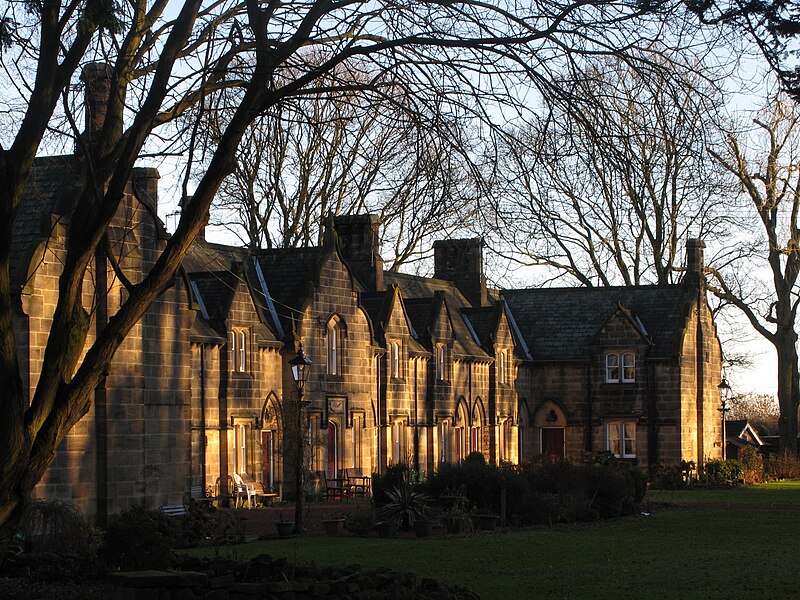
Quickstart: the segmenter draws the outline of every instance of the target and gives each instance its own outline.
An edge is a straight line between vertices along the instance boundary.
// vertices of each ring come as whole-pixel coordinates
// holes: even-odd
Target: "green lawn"
[[[517,530],[459,538],[399,539],[311,537],[253,543],[229,548],[241,559],[264,553],[297,561],[314,560],[318,565],[341,565],[359,563],[363,568],[384,565],[468,587],[486,599],[565,598],[789,598],[800,594],[800,579],[797,574],[797,541],[800,537],[800,481],[730,490],[663,492],[650,492],[651,514],[596,523]]]

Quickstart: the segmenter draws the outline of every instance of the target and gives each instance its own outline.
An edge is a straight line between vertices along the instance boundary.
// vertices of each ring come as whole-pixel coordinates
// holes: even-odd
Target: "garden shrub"
[[[739,450],[739,459],[743,466],[743,479],[745,484],[749,485],[762,482],[764,479],[764,461],[760,451],[756,447],[747,445]]]
[[[157,510],[151,510],[141,505],[134,505],[130,509],[112,517],[106,533],[105,548],[105,558],[110,569],[128,571],[155,569],[162,570],[169,568],[172,549],[175,545],[182,524],[181,518],[171,517]]]
[[[793,479],[800,478],[800,458],[787,454],[774,454],[768,456],[765,462],[765,470],[769,479]]]
[[[738,460],[734,459],[728,459],[724,460],[714,460],[706,462],[705,467],[706,480],[709,485],[736,485],[742,481],[744,470],[742,463]]]
[[[86,523],[79,509],[73,504],[56,500],[38,499],[28,503],[20,523],[18,538],[27,553],[18,558],[16,566],[10,558],[4,566],[10,572],[14,572],[16,567],[23,570],[25,576],[41,581],[63,581],[82,582],[98,578],[102,575],[102,567],[98,560],[101,536],[99,532]]]
[[[426,483],[426,492],[433,497],[447,495],[448,490],[464,489],[470,507],[479,512],[499,513],[501,508],[501,489],[506,489],[506,518],[508,523],[523,525],[561,521],[574,522],[630,514],[642,500],[646,491],[646,477],[640,470],[616,460],[599,460],[592,464],[578,465],[563,460],[555,461],[544,458],[534,461],[528,461],[519,467],[504,465],[498,468],[490,465],[464,462],[458,465],[442,464],[438,472]]]

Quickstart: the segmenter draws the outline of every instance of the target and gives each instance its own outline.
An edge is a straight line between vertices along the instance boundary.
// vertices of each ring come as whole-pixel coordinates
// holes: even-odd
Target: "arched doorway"
[[[565,435],[567,424],[565,413],[559,402],[551,399],[542,402],[537,409],[534,420],[534,425],[539,431],[539,453],[558,460],[566,456],[565,446],[566,442]]]
[[[281,479],[277,471],[279,466],[276,450],[280,445],[280,405],[275,394],[271,392],[266,399],[262,409],[261,420],[260,450],[261,466],[261,481],[264,488],[274,489],[276,480]]]

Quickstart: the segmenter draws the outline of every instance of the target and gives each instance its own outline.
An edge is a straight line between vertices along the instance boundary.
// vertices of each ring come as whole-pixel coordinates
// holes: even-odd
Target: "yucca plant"
[[[395,521],[401,529],[408,530],[412,527],[414,520],[425,515],[429,498],[426,494],[415,490],[411,484],[405,478],[401,484],[386,490],[386,494],[389,500],[380,510],[381,517],[388,521]]]

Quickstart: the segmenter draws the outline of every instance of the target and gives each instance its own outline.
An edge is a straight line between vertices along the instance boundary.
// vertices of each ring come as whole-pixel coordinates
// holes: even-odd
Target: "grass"
[[[258,542],[229,548],[242,560],[264,553],[297,561],[313,561],[322,566],[357,563],[366,568],[384,565],[468,587],[487,600],[515,598],[713,598],[749,597],[788,598],[797,595],[796,541],[800,536],[800,481],[728,490],[699,490],[647,493],[650,503],[668,502],[672,505],[651,504],[651,514],[593,523],[506,531],[461,538],[397,539],[331,537],[312,537]]]

